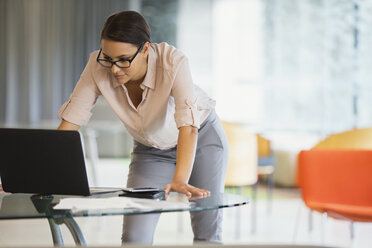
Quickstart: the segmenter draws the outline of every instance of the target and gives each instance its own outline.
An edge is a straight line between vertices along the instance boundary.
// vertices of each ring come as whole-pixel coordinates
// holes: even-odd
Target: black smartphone
[[[144,187],[140,188],[124,188],[123,191],[126,192],[136,193],[147,192],[154,192],[163,191],[162,189],[149,187]]]

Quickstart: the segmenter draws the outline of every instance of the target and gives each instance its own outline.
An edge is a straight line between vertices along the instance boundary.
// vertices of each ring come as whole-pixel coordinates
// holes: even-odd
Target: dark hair
[[[133,11],[123,11],[118,13],[114,14],[107,18],[101,33],[101,40],[105,39],[122,42],[130,43],[138,46],[146,42],[151,42],[151,31],[149,26],[146,20],[142,15],[137,12]]]

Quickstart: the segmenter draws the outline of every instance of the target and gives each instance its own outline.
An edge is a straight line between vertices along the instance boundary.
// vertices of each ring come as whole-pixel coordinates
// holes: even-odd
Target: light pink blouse
[[[205,92],[195,85],[193,83],[187,58],[180,51],[166,43],[152,43],[149,52],[147,73],[140,87],[143,89],[142,102],[135,108],[124,85],[119,84],[113,75],[96,62],[98,51],[91,53],[89,60],[73,92],[67,102],[63,104],[58,114],[59,118],[80,126],[86,125],[91,116],[91,111],[99,95],[102,95],[136,141],[148,146],[164,149],[168,149],[176,146],[178,138],[178,128],[185,126],[193,126],[199,128],[201,123],[207,118],[211,110],[215,105],[215,101],[208,97]]]

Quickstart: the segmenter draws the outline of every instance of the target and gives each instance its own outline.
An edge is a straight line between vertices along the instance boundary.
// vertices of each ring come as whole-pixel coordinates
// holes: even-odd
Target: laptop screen
[[[32,193],[46,195],[54,194],[73,195],[90,195],[80,134],[78,131],[43,130],[35,129],[14,129],[0,128],[0,173],[2,185],[5,192],[18,193]]]

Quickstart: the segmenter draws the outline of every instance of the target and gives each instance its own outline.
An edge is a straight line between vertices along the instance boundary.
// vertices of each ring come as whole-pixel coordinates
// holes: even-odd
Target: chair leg
[[[274,173],[272,173],[268,175],[268,185],[267,190],[268,196],[267,213],[268,214],[270,214],[272,210],[272,202],[274,186]]]
[[[238,195],[242,195],[242,188],[244,187],[240,186],[238,186],[236,187],[237,193]]]
[[[327,212],[324,212],[322,215],[322,231],[321,242],[323,246],[325,243],[326,230],[327,220]]]
[[[351,240],[353,240],[355,236],[355,226],[353,221],[351,221],[350,224],[350,234]]]
[[[235,225],[236,223],[235,230],[236,239],[240,239],[240,229],[241,231],[240,227],[241,223],[240,225],[241,217],[241,208],[237,208],[235,209],[236,213],[236,218]],[[242,195],[242,188],[244,187],[240,186],[237,186],[236,188],[235,186],[236,192],[238,195]]]
[[[240,229],[241,223],[241,208],[235,208],[236,217],[235,220],[236,220],[235,223],[235,237],[238,241],[240,238],[240,233],[241,227]]]
[[[296,219],[294,227],[294,231],[292,240],[292,244],[296,244],[296,241],[299,228],[300,224],[301,216],[301,210],[302,206],[303,205],[299,204],[296,216]]]
[[[257,226],[256,217],[257,213],[256,210],[257,198],[258,182],[257,182],[251,186],[253,187],[252,194],[252,205],[251,203],[252,209],[252,213],[251,220],[252,218],[251,227],[251,232],[252,234],[256,233],[256,224]]]

